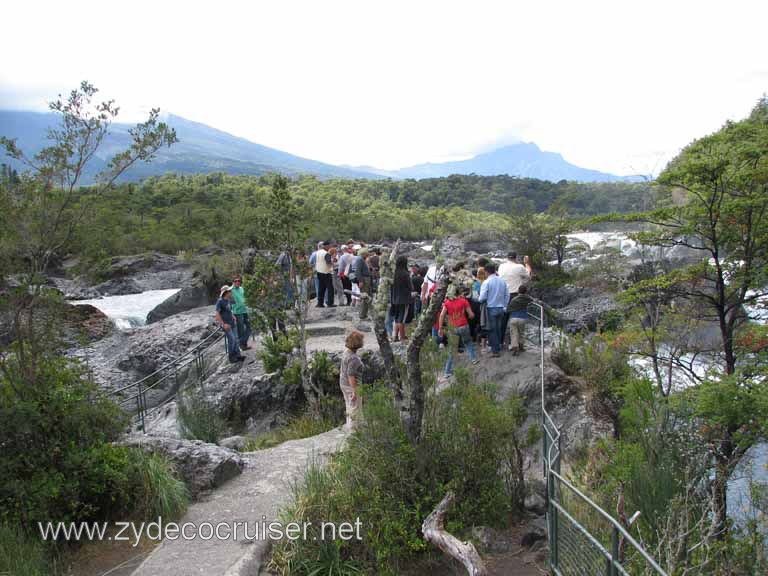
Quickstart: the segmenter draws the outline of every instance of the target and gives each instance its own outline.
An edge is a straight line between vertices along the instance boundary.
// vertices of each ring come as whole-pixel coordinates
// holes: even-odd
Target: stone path
[[[304,472],[313,460],[323,462],[343,445],[347,434],[341,429],[336,429],[313,437],[286,442],[274,448],[242,455],[248,462],[242,474],[210,494],[204,499],[193,504],[178,524],[189,522],[199,525],[205,522],[215,525],[220,522],[247,522],[250,535],[255,534],[256,524],[265,519],[267,523],[277,520],[279,511],[289,503],[294,485],[303,479]],[[132,576],[189,576],[194,575],[217,576],[247,576],[258,575],[271,544],[268,540],[246,540],[241,529],[237,539],[222,540],[197,538],[193,540],[165,540],[138,568]],[[208,536],[205,529],[202,536]]]

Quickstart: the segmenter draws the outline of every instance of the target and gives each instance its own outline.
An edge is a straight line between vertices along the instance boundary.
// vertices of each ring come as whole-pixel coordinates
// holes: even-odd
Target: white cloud
[[[288,152],[335,163],[374,165],[387,168],[471,154],[520,137],[581,166],[619,173],[647,172],[696,137],[717,129],[726,119],[744,117],[768,85],[763,36],[768,7],[764,1],[718,2],[530,2],[312,2],[147,2],[120,3],[31,1],[5,6],[0,51],[8,56],[0,69],[0,104],[33,106],[88,79],[120,103],[130,120],[152,105]]]

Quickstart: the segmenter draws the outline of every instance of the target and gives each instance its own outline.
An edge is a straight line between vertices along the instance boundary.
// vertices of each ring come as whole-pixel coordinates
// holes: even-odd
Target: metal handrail
[[[140,385],[154,376],[178,363],[187,356],[193,354],[202,347],[207,348],[206,343],[214,337],[218,335],[217,340],[223,337],[223,328],[217,326],[215,330],[199,343],[185,353],[171,361],[165,365],[157,369],[152,373],[143,377],[139,380],[123,387],[112,391],[109,395],[112,396],[132,387]]]
[[[546,409],[546,401],[544,371],[544,325],[545,311],[541,304],[534,302],[528,306],[528,316],[539,321],[542,427],[544,431],[543,442],[544,470],[547,487],[547,527],[550,546],[550,567],[557,576],[569,576],[561,570],[558,546],[558,528],[560,515],[580,532],[591,546],[606,559],[605,573],[609,576],[620,574],[628,575],[620,557],[620,540],[622,539],[632,547],[658,576],[668,576],[655,560],[629,533],[622,524],[588,497],[560,474],[562,432]],[[555,488],[555,481],[569,489],[573,493],[590,509],[598,513],[612,528],[612,551],[608,550],[592,533],[567,511],[564,503],[558,500]],[[531,312],[531,307],[538,308],[538,315]]]
[[[179,386],[178,380],[179,372],[194,363],[198,369],[198,379],[202,385],[203,380],[208,377],[205,373],[203,356],[215,343],[224,339],[225,335],[222,327],[217,327],[214,331],[193,347],[181,355],[150,374],[132,383],[112,391],[107,396],[113,397],[128,390],[135,389],[136,393],[116,400],[117,405],[122,405],[134,401],[136,402],[136,417],[138,417],[141,430],[146,430],[146,415],[159,407],[157,406],[147,409],[146,393],[156,388],[162,383],[172,377],[176,380],[176,386]],[[173,390],[170,397],[161,402],[159,406],[163,405],[176,394],[177,390]],[[163,372],[167,373],[159,379],[154,379]]]

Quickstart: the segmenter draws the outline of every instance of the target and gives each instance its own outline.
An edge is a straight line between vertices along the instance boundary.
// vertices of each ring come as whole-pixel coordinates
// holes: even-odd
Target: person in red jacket
[[[461,340],[469,355],[470,360],[474,365],[478,362],[473,342],[470,335],[469,324],[468,320],[474,318],[474,314],[467,299],[459,295],[455,286],[450,286],[447,294],[447,298],[443,304],[439,320],[440,329],[438,333],[442,338],[443,334],[444,321],[447,317],[448,324],[455,332]],[[451,378],[453,370],[453,356],[451,347],[449,347],[449,352],[447,361],[444,369],[446,377]]]

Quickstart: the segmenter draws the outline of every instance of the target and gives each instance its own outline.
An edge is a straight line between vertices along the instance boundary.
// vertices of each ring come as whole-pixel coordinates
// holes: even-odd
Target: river
[[[69,301],[75,305],[92,305],[108,316],[119,330],[127,330],[146,324],[147,315],[151,310],[171,296],[177,293],[180,289],[166,289],[164,290],[151,290],[136,294],[104,297],[96,299]]]

